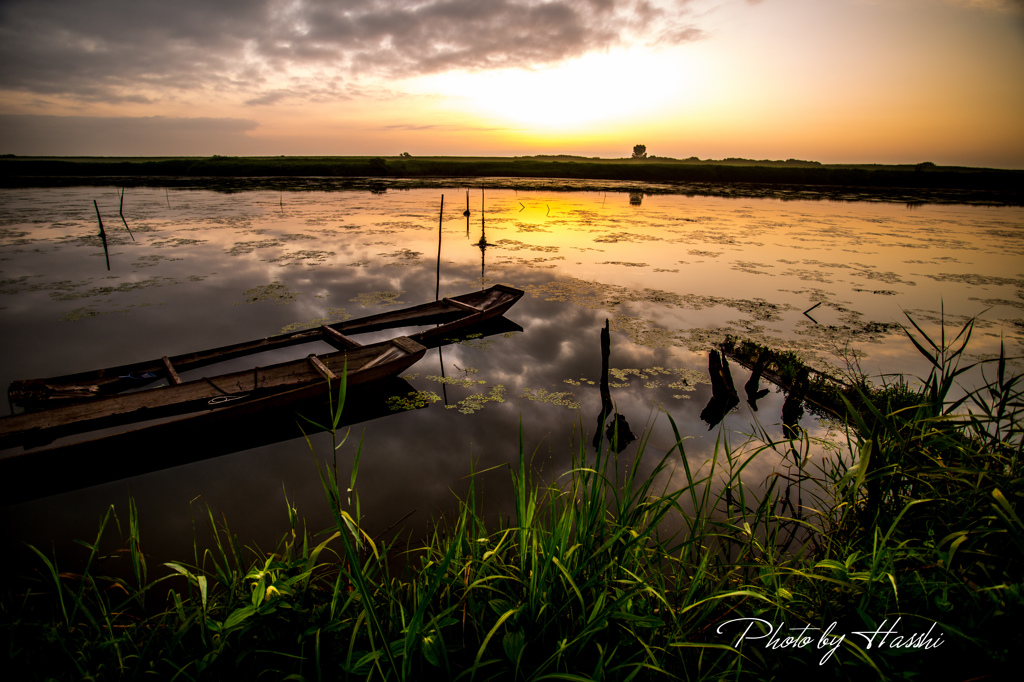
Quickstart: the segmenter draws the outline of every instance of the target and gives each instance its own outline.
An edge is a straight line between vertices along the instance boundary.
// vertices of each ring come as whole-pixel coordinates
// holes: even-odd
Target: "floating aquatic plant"
[[[65,321],[77,321],[77,320],[90,318],[108,314],[115,311],[99,311],[89,306],[84,307],[75,309],[63,315],[61,319]]]
[[[275,263],[281,263],[283,266],[303,263],[310,267],[314,267],[323,264],[330,257],[335,255],[334,251],[311,250],[301,250],[285,254],[275,259],[270,259],[266,262]]]
[[[441,397],[435,393],[430,391],[413,391],[404,396],[393,396],[388,398],[386,404],[391,411],[404,411],[422,408],[432,403],[442,401]]]
[[[503,403],[505,399],[506,388],[499,384],[492,387],[488,394],[473,394],[463,399],[454,405],[446,405],[446,409],[455,409],[464,414],[472,414],[482,409],[487,403],[492,402]]]
[[[274,239],[267,239],[267,240],[240,242],[235,243],[233,247],[226,252],[232,256],[242,255],[251,253],[258,249],[262,249],[275,247],[284,245],[281,241]]]
[[[360,293],[355,297],[349,300],[357,303],[365,307],[386,306],[400,304],[404,302],[399,299],[405,290],[399,290],[397,291],[384,291]]]
[[[345,321],[352,318],[354,316],[341,308],[328,307],[326,316],[322,318],[316,318],[307,322],[297,323],[293,323],[282,328],[280,333],[286,333],[303,329],[309,329]]]
[[[297,298],[297,294],[291,292],[287,285],[279,281],[275,281],[269,284],[253,287],[244,291],[242,295],[246,297],[246,300],[240,303],[237,302],[233,305],[238,305],[242,303],[248,304],[266,302],[277,304],[286,304],[292,302]]]
[[[572,392],[549,392],[543,388],[533,389],[527,388],[520,397],[534,402],[545,403],[557,406],[566,407],[570,409],[579,409],[580,405],[575,396]]]
[[[486,384],[486,380],[477,380],[465,378],[430,375],[424,377],[428,380],[443,384],[469,388],[479,385]]]

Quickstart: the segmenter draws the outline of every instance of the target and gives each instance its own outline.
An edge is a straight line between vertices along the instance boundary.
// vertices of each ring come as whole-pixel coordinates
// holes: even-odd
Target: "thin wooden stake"
[[[120,194],[120,199],[119,214],[126,228],[133,241],[135,241],[132,233],[128,225],[126,220],[123,215],[123,199],[125,190],[123,187]]]
[[[437,268],[437,274],[435,296],[435,301],[439,299],[440,272],[441,258],[442,235],[443,221],[443,213],[444,195],[442,194],[441,199],[441,203],[439,215],[439,230],[438,245]]]
[[[816,308],[821,305],[822,301],[815,304],[815,305],[803,312],[803,315],[807,317],[812,320],[817,325],[817,320],[808,314]]]
[[[105,232],[96,200],[94,198],[94,207],[96,211],[98,222],[99,222],[100,236],[102,240],[106,261],[107,270],[110,271],[109,252]]]
[[[481,237],[477,245],[482,248],[488,245],[486,241],[485,211],[485,203],[484,188],[481,186]]]

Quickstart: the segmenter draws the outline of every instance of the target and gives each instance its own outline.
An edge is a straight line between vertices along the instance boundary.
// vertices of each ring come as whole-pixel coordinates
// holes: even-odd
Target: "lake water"
[[[572,442],[590,442],[600,410],[601,328],[609,320],[611,398],[634,432],[648,434],[647,460],[661,455],[674,443],[667,413],[682,431],[690,464],[701,466],[723,436],[736,446],[757,429],[780,439],[783,392],[774,389],[752,409],[744,401],[711,429],[699,416],[709,400],[708,350],[728,336],[798,352],[815,367],[845,371],[853,360],[871,377],[897,372],[924,375],[928,368],[900,329],[909,315],[935,336],[942,318],[955,327],[979,315],[971,347],[972,360],[998,355],[1001,340],[1019,358],[1024,337],[1024,208],[706,197],[621,191],[572,191],[448,187],[370,192],[216,191],[151,188],[127,189],[121,222],[117,188],[0,189],[0,384],[197,350],[428,301],[503,282],[528,292],[506,316],[521,328],[430,350],[395,390],[419,393],[428,407],[390,412],[382,396],[374,397],[373,419],[356,424],[338,456],[346,471],[359,439],[363,446],[357,485],[367,526],[374,533],[397,522],[415,536],[465,492],[471,467],[478,471],[477,494],[487,512],[496,512],[510,490],[504,463],[517,461],[521,420],[524,449],[540,473],[551,480],[570,467]],[[138,501],[145,547],[164,558],[191,556],[192,522],[208,507],[246,541],[272,545],[286,526],[285,494],[315,530],[330,523],[310,446],[300,437],[206,459],[221,434],[182,444],[183,455],[199,461],[1,508],[0,521],[8,538],[65,548],[72,538],[90,537],[109,504],[126,517],[129,494]],[[754,484],[789,464],[775,456],[763,456],[746,473]],[[800,423],[813,438],[829,438],[830,426],[807,414]],[[109,272],[97,228],[94,199],[101,211],[109,245]],[[330,437],[324,433],[311,439],[320,457],[330,453]],[[733,363],[732,375],[739,388],[750,373]],[[444,203],[438,280],[438,232],[442,194]]]

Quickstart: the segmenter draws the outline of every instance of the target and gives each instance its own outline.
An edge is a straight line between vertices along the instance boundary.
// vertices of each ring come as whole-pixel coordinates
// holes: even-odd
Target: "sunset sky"
[[[0,0],[0,153],[55,155],[478,155],[574,154],[607,157],[627,157],[636,143],[646,144],[650,154],[673,157],[807,159],[830,163],[934,163],[1024,169],[1024,0],[173,0]]]

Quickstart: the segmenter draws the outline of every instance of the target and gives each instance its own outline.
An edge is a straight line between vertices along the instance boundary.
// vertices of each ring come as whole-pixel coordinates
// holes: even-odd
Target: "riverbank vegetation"
[[[752,378],[745,387],[748,401],[756,402],[759,380],[765,379],[787,393],[787,404],[802,412],[802,405],[806,404],[810,412],[819,417],[856,423],[857,416],[870,415],[874,406],[888,414],[911,408],[918,404],[919,396],[905,377],[899,376],[877,387],[854,363],[845,372],[827,371],[816,369],[807,364],[794,351],[778,351],[764,345],[745,340],[741,341],[727,337],[720,347],[722,354],[734,360],[752,372]]]
[[[64,182],[71,180],[87,184],[98,178],[121,178],[115,184],[135,185],[143,178],[191,178],[195,182],[202,178],[295,178],[299,177],[404,179],[455,178],[553,178],[668,183],[751,184],[782,186],[864,187],[881,191],[901,189],[973,191],[984,193],[984,200],[994,203],[1022,203],[1021,188],[1024,184],[1024,171],[941,166],[926,162],[906,165],[852,164],[823,164],[792,159],[779,161],[732,158],[720,160],[676,159],[661,157],[606,159],[564,155],[516,157],[418,157],[404,154],[391,157],[234,157],[229,156],[162,158],[128,157],[0,157],[0,183],[7,186]]]
[[[290,528],[272,552],[243,547],[224,522],[207,517],[214,539],[185,560],[149,565],[133,507],[122,527],[111,510],[103,519],[83,566],[66,566],[39,549],[34,574],[1,587],[5,668],[25,671],[23,679],[263,679],[662,680],[774,679],[801,671],[830,679],[994,679],[1005,673],[1024,641],[1024,551],[1021,381],[1004,355],[976,367],[964,356],[972,328],[968,323],[951,342],[914,329],[911,340],[931,363],[931,372],[898,407],[862,390],[839,451],[807,460],[805,449],[761,435],[738,447],[722,438],[713,458],[699,467],[687,460],[682,436],[668,452],[656,452],[643,438],[628,462],[606,448],[597,457],[580,442],[571,471],[551,483],[535,479],[525,451],[508,469],[515,504],[493,521],[472,486],[456,511],[421,542],[382,542],[363,531],[358,493],[359,448],[348,463],[329,454],[319,473],[335,524],[323,533],[309,532],[291,504],[285,510]],[[751,462],[773,450],[806,455],[756,488],[741,477]],[[969,369],[983,370],[982,386],[957,388]],[[119,529],[126,535],[115,551],[104,549]]]

